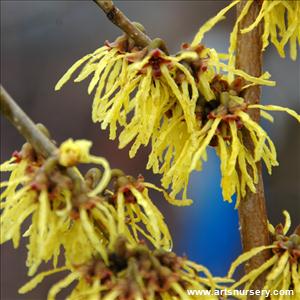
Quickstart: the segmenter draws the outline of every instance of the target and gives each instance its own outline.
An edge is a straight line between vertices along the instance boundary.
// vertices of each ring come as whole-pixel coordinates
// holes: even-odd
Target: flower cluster
[[[29,274],[32,275],[43,260],[47,261],[53,257],[54,261],[54,265],[56,265],[60,247],[62,241],[55,238],[68,226],[70,218],[66,218],[71,208],[71,193],[72,183],[69,177],[58,169],[57,165],[53,159],[47,160],[36,153],[30,145],[26,143],[20,152],[15,152],[9,161],[1,165],[1,172],[10,170],[11,174],[9,180],[1,183],[1,187],[6,189],[1,194],[1,206],[2,210],[1,217],[1,243],[12,240],[15,248],[18,247],[21,233],[21,224],[30,216],[32,216],[32,221],[30,226],[23,235],[29,237],[27,265],[29,268]]]
[[[244,290],[250,289],[253,283],[262,273],[267,272],[266,282],[262,290],[270,290],[270,300],[277,300],[282,298],[272,292],[275,290],[289,290],[294,292],[287,299],[296,300],[300,298],[300,229],[300,224],[291,235],[287,235],[291,225],[290,217],[287,211],[284,211],[285,219],[285,225],[279,224],[275,228],[269,223],[269,228],[273,241],[272,245],[268,246],[263,246],[255,248],[241,255],[232,265],[228,273],[228,277],[231,277],[239,265],[247,261],[260,252],[270,249],[272,250],[272,257],[259,267],[250,272],[244,276],[238,281],[234,283],[230,288],[234,289],[244,284]],[[244,300],[246,296],[240,298]],[[263,295],[260,299],[264,299]]]
[[[186,192],[190,173],[195,169],[201,169],[201,161],[206,159],[206,148],[210,145],[214,147],[221,159],[222,186],[224,199],[230,201],[233,195],[237,193],[237,204],[245,194],[247,186],[254,193],[257,180],[257,161],[264,160],[269,172],[277,164],[275,147],[265,131],[248,117],[247,110],[257,108],[261,109],[261,115],[269,120],[273,118],[263,110],[284,110],[299,120],[299,116],[291,110],[275,106],[248,105],[242,96],[245,89],[252,85],[274,85],[274,82],[269,80],[270,75],[266,72],[259,78],[254,77],[223,62],[229,56],[219,54],[214,50],[195,43],[183,45],[181,51],[174,56],[168,55],[152,45],[143,49],[137,48],[129,37],[122,36],[113,43],[109,43],[75,63],[56,85],[57,91],[84,62],[85,64],[75,81],[80,81],[93,73],[89,88],[89,93],[97,86],[94,98],[92,118],[96,122],[101,122],[102,129],[110,126],[110,138],[115,139],[117,130],[117,123],[123,128],[119,136],[119,147],[122,148],[133,142],[129,154],[133,158],[141,145],[152,144],[147,168],[161,174],[163,188],[172,188],[171,196],[175,197],[183,188],[183,199],[187,198]],[[244,135],[245,130],[249,135],[255,148],[253,153],[245,146]],[[191,201],[184,201],[181,205],[187,204]]]
[[[61,144],[58,152],[46,159],[37,153],[30,144],[26,143],[20,152],[15,152],[10,160],[4,163],[0,167],[1,172],[11,172],[9,180],[1,183],[1,244],[12,239],[14,247],[18,247],[21,234],[21,226],[24,221],[31,216],[31,225],[22,236],[29,237],[27,265],[29,269],[29,275],[34,274],[41,263],[51,260],[56,267],[61,245],[64,250],[67,263],[79,264],[96,255],[100,255],[106,263],[108,259],[106,248],[113,243],[119,234],[124,234],[130,243],[135,244],[142,239],[148,239],[155,248],[160,248],[168,250],[172,248],[171,236],[162,215],[153,203],[149,195],[149,189],[162,191],[171,203],[178,201],[169,197],[165,192],[154,185],[145,181],[141,175],[137,179],[126,175],[120,170],[110,169],[108,162],[103,158],[90,155],[91,142],[84,140],[74,141],[70,139]],[[89,163],[99,164],[104,170],[103,175],[98,168],[91,168],[84,177],[77,168],[80,163]],[[73,172],[71,177],[70,168]]]
[[[198,99],[195,112],[199,126],[192,134],[178,135],[181,124],[176,128],[168,127],[168,135],[163,135],[152,144],[152,151],[149,157],[148,168],[152,167],[155,172],[162,173],[162,185],[166,188],[172,186],[171,196],[175,196],[184,187],[184,197],[186,197],[186,191],[190,174],[194,170],[202,170],[202,161],[206,161],[206,151],[208,146],[212,146],[220,158],[220,165],[222,178],[221,184],[224,200],[231,202],[233,194],[237,194],[237,205],[246,192],[247,186],[252,192],[256,192],[255,185],[258,179],[257,162],[263,160],[270,174],[273,166],[277,166],[276,151],[274,144],[264,129],[250,118],[247,112],[253,109],[260,109],[261,116],[272,122],[273,118],[267,111],[285,111],[300,122],[300,116],[290,109],[272,105],[250,105],[243,99],[243,83],[239,77],[230,83],[225,76],[215,75],[209,83],[207,90],[214,94],[214,99],[207,101],[202,98]],[[246,134],[253,145],[253,152],[246,145],[245,138]],[[159,168],[159,162],[163,156],[163,165]],[[173,143],[173,137],[177,142]]]
[[[34,288],[44,277],[57,272],[69,270],[70,274],[51,288],[48,299],[53,300],[61,289],[75,281],[79,282],[68,299],[97,299],[105,296],[105,299],[170,299],[186,299],[185,289],[210,290],[225,288],[223,284],[230,282],[230,278],[238,266],[258,253],[267,249],[272,249],[273,255],[268,261],[233,284],[229,289],[234,289],[243,284],[247,290],[263,271],[269,271],[264,289],[293,289],[296,300],[299,295],[298,287],[300,282],[299,271],[299,227],[292,235],[286,236],[291,224],[289,215],[285,211],[286,223],[275,227],[269,224],[270,231],[273,237],[273,245],[256,248],[242,255],[233,263],[228,275],[229,279],[213,278],[207,269],[171,252],[171,237],[161,214],[154,205],[148,195],[148,188],[162,191],[170,203],[176,202],[162,190],[147,182],[140,175],[137,179],[125,175],[121,170],[109,168],[107,161],[100,157],[89,154],[91,143],[85,140],[74,141],[69,139],[60,146],[59,151],[47,159],[36,153],[30,144],[26,143],[20,152],[15,152],[10,160],[1,165],[1,171],[11,172],[9,180],[0,184],[4,190],[1,194],[1,243],[12,240],[16,248],[19,243],[22,222],[31,215],[33,220],[24,235],[29,237],[27,264],[29,268],[29,275],[33,275],[41,263],[52,259],[55,269],[41,273],[19,290],[22,294]],[[84,177],[76,167],[80,163],[98,163],[105,169],[102,175],[98,168],[90,169]],[[63,246],[66,266],[57,268],[57,261],[61,246]],[[152,250],[141,240],[141,236],[151,242],[156,250]],[[69,171],[72,167],[79,178],[70,176]],[[212,295],[203,299],[218,299]],[[205,277],[198,276],[198,272],[203,272]]]
[[[27,265],[29,269],[29,276],[33,275],[42,262],[53,261],[54,269],[40,273],[19,290],[20,294],[31,290],[48,275],[67,270],[71,272],[67,277],[53,286],[49,292],[48,299],[53,300],[60,291],[77,279],[78,283],[68,299],[110,299],[130,300],[139,299],[186,299],[186,288],[202,290],[220,288],[218,284],[228,282],[228,280],[213,277],[207,269],[171,252],[172,242],[170,234],[162,215],[149,198],[149,188],[162,192],[169,202],[177,205],[177,200],[173,199],[163,190],[150,183],[146,182],[142,176],[135,177],[125,175],[120,169],[110,169],[108,162],[104,158],[90,155],[91,142],[84,140],[74,141],[70,139],[61,144],[58,151],[48,158],[39,155],[29,143],[24,144],[22,150],[14,153],[11,159],[0,166],[2,172],[11,172],[9,180],[1,183],[2,192],[1,197],[1,243],[12,240],[16,248],[19,244],[22,223],[31,216],[31,225],[23,235],[29,238]],[[103,168],[103,173],[97,168],[92,168],[83,176],[77,167],[83,163],[98,164]],[[65,258],[65,266],[57,267],[61,247]],[[145,241],[149,241],[154,247],[153,251]],[[212,295],[203,299],[218,299]],[[205,276],[199,276],[199,272],[203,272]]]
[[[262,37],[262,52],[266,49],[270,42],[275,46],[280,56],[285,58],[285,53],[284,48],[289,42],[290,54],[291,59],[296,60],[298,49],[297,49],[300,44],[300,5],[299,1],[279,0],[260,0],[261,7],[258,15],[254,22],[247,27],[240,29],[241,34],[249,33],[261,23],[263,22],[264,30]],[[248,13],[251,7],[256,0],[248,0],[245,4],[239,15],[230,36],[229,59],[229,66],[234,66],[234,52],[236,51],[237,39],[240,23]],[[199,30],[193,41],[194,46],[202,41],[204,34],[213,28],[219,21],[223,20],[227,12],[233,7],[241,2],[241,0],[233,0],[228,6],[223,9],[214,17],[205,23]]]
[[[197,126],[193,132],[189,133],[185,120],[177,117],[177,122],[173,121],[165,124],[157,138],[153,137],[152,147],[147,168],[152,168],[154,172],[162,174],[162,185],[166,188],[172,186],[171,196],[175,196],[183,187],[184,191],[183,198],[185,198],[190,174],[193,170],[201,170],[202,160],[206,160],[206,150],[208,146],[214,147],[220,158],[222,179],[221,184],[224,200],[231,201],[233,195],[237,193],[237,205],[246,192],[246,186],[253,192],[257,192],[255,186],[258,179],[256,162],[264,160],[270,175],[273,167],[277,165],[275,146],[263,128],[249,117],[247,111],[253,109],[260,109],[260,115],[273,123],[273,117],[265,111],[284,111],[300,121],[300,116],[291,109],[273,105],[249,105],[243,97],[243,91],[248,87],[255,84],[272,85],[267,72],[259,78],[254,78],[221,62],[220,57],[213,49],[206,48],[201,45],[195,46],[184,44],[183,51],[193,52],[198,55],[198,59],[186,59],[183,63],[188,64],[190,72],[194,77],[199,93],[194,114]],[[245,144],[245,133],[249,135],[255,151],[251,152]],[[227,72],[227,75],[221,74],[219,70]],[[234,80],[230,80],[233,74],[237,76]]]
[[[179,257],[174,253],[159,249],[151,251],[145,244],[130,245],[124,237],[119,236],[116,241],[113,247],[108,254],[108,263],[106,263],[100,258],[94,258],[83,264],[71,266],[69,275],[60,281],[51,288],[48,295],[48,300],[54,300],[56,296],[62,289],[67,287],[74,281],[79,281],[67,299],[75,299],[138,300],[165,299],[189,299],[186,293],[186,289],[209,290],[213,292],[216,288],[220,288],[219,284],[229,280],[218,278],[213,278],[209,271],[205,267],[196,264],[183,257]],[[56,272],[64,271],[68,268],[60,268],[49,272],[45,272],[38,275],[20,289],[19,293],[24,293],[34,288],[44,277]],[[202,296],[203,299],[217,300],[217,296]],[[204,274],[204,277],[198,275],[199,272]]]
[[[195,121],[193,113],[198,95],[198,91],[192,76],[180,61],[189,56],[194,56],[194,53],[188,52],[175,57],[168,56],[159,49],[139,49],[133,46],[131,40],[125,36],[117,39],[114,43],[110,43],[81,59],[72,66],[56,85],[55,89],[58,90],[69,80],[71,75],[80,67],[82,63],[86,62],[75,82],[85,79],[88,75],[93,74],[88,90],[89,94],[97,85],[94,97],[92,117],[94,122],[101,122],[102,129],[110,128],[110,139],[115,139],[118,124],[124,128],[120,135],[120,148],[125,147],[128,143],[135,141],[129,154],[132,158],[140,146],[148,144],[152,136],[158,132],[161,126],[162,119],[174,106],[178,106],[176,114],[184,118],[190,131],[195,127]],[[176,78],[180,75],[186,78],[179,86],[176,82]]]
[[[90,154],[92,143],[86,140],[67,140],[49,157],[42,156],[27,142],[20,151],[14,152],[11,159],[0,166],[0,172],[10,172],[9,180],[1,182],[1,244],[11,240],[15,248],[19,246],[21,234],[29,239],[27,263],[29,276],[33,276],[42,263],[52,261],[54,269],[38,274],[20,289],[21,294],[31,290],[48,275],[67,270],[68,275],[51,288],[47,300],[54,300],[60,291],[77,281],[68,299],[143,300],[153,300],[190,299],[185,290],[212,291],[211,295],[202,295],[203,299],[218,300],[213,291],[225,289],[225,284],[233,282],[231,278],[238,266],[262,251],[272,250],[272,257],[228,288],[233,290],[242,285],[247,291],[262,273],[268,272],[263,290],[293,290],[292,300],[300,300],[300,229],[299,225],[293,234],[287,235],[291,223],[289,214],[285,211],[286,223],[275,227],[269,224],[269,229],[273,239],[272,244],[255,248],[243,254],[232,264],[226,279],[213,277],[207,269],[173,253],[171,236],[163,216],[153,203],[149,195],[150,190],[160,191],[169,203],[180,206],[193,203],[186,195],[190,174],[195,170],[201,170],[203,161],[207,160],[207,148],[212,146],[220,158],[221,184],[224,200],[231,202],[236,193],[236,207],[249,190],[254,194],[259,179],[258,162],[263,161],[271,175],[272,167],[278,165],[275,146],[265,130],[251,118],[251,110],[257,110],[263,118],[273,122],[273,117],[266,111],[284,111],[300,122],[300,116],[293,110],[274,105],[249,104],[244,97],[244,90],[253,85],[275,86],[267,72],[257,78],[235,68],[235,54],[239,30],[243,34],[251,31],[264,21],[264,32],[262,36],[263,50],[272,42],[283,58],[285,45],[290,41],[290,57],[295,60],[297,55],[297,39],[300,44],[300,4],[296,1],[278,0],[260,1],[261,9],[255,21],[246,28],[239,28],[243,19],[248,13],[255,0],[246,1],[231,34],[228,54],[222,54],[201,44],[204,34],[223,18],[227,12],[242,0],[235,0],[201,27],[191,44],[185,43],[177,54],[169,56],[160,41],[155,40],[144,48],[138,47],[129,36],[124,35],[78,60],[57,83],[55,90],[59,90],[79,70],[74,82],[80,82],[91,76],[87,94],[94,93],[92,109],[92,121],[101,123],[102,130],[109,128],[111,139],[115,139],[119,128],[119,148],[131,145],[129,156],[134,157],[141,146],[151,145],[147,168],[161,175],[162,189],[146,181],[142,175],[135,178],[118,169],[111,169],[106,159]],[[92,168],[84,175],[79,169],[82,164],[94,164],[101,168]],[[30,227],[22,234],[22,225],[31,217]],[[58,258],[62,252],[64,257],[64,267],[58,267]],[[183,193],[181,201],[174,199],[179,193]],[[270,300],[279,299],[271,293]],[[163,190],[171,188],[170,194]]]

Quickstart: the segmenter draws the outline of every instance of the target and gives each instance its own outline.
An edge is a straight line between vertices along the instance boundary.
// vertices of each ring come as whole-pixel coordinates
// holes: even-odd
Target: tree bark
[[[256,186],[257,193],[253,193],[248,189],[245,197],[241,200],[238,208],[239,216],[240,228],[243,250],[245,252],[255,247],[270,244],[270,238],[267,223],[267,216],[261,165],[260,161],[257,165],[258,169],[258,183]],[[262,65],[262,41],[261,37],[263,30],[262,21],[257,27],[250,32],[245,34],[238,33],[237,43],[236,64],[236,68],[243,70],[249,74],[257,77],[261,75]],[[254,1],[250,8],[248,13],[240,23],[239,28],[244,28],[252,24],[258,15],[261,7],[260,1]],[[261,266],[270,256],[270,251],[264,251],[251,259],[245,266],[246,273]],[[243,95],[248,104],[256,104],[260,102],[260,96],[261,90],[259,86],[253,86],[246,89]],[[247,131],[243,132],[244,143],[249,150],[253,152],[253,143]],[[265,279],[265,275],[263,274],[252,284],[252,289],[262,289]],[[249,114],[254,121],[259,122],[260,118],[259,110],[253,109]],[[242,0],[237,7],[237,14],[238,16],[248,0]],[[258,299],[258,296],[248,296],[248,299]]]

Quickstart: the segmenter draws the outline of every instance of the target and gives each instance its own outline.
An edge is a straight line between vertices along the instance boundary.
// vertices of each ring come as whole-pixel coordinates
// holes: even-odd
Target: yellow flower
[[[11,171],[10,180],[0,183],[3,190],[1,194],[2,203],[1,224],[1,244],[11,239],[18,248],[21,232],[21,226],[24,221],[31,216],[31,225],[23,235],[29,238],[27,266],[30,275],[34,274],[41,263],[53,259],[54,266],[56,266],[61,246],[64,247],[66,264],[79,264],[98,254],[105,262],[109,261],[105,247],[111,247],[119,234],[124,234],[133,245],[140,241],[142,237],[150,241],[157,248],[172,249],[172,242],[169,231],[161,214],[149,197],[148,190],[153,189],[163,192],[165,197],[173,204],[177,201],[168,196],[166,192],[147,182],[141,176],[137,180],[119,171],[111,170],[109,164],[104,158],[95,156],[90,153],[91,142],[84,140],[74,141],[70,139],[61,144],[58,152],[46,160],[38,155],[29,144],[25,144],[21,152],[16,152],[11,160],[1,165],[1,171]],[[93,168],[83,177],[76,167],[81,163],[90,164],[99,164],[104,170],[103,174],[99,169]],[[73,178],[65,167],[72,167],[78,178]],[[108,186],[113,186],[111,191]]]
[[[10,171],[12,171],[9,181],[1,184],[7,188],[0,194],[3,199],[1,217],[1,244],[12,239],[14,247],[18,247],[21,233],[21,225],[28,217],[32,215],[32,224],[25,233],[24,236],[29,236],[29,240],[27,264],[30,269],[28,273],[33,274],[43,259],[46,261],[54,257],[54,265],[57,260],[59,252],[59,244],[54,240],[51,249],[44,247],[51,235],[60,226],[64,225],[58,222],[59,217],[54,214],[49,215],[50,207],[50,201],[55,201],[55,205],[54,210],[61,211],[61,207],[67,210],[70,204],[70,194],[68,191],[69,182],[62,175],[59,179],[61,183],[53,187],[53,190],[49,195],[47,190],[48,182],[47,175],[40,171],[43,166],[45,167],[46,162],[41,165],[36,165],[36,161],[29,161],[24,157],[20,162],[14,163],[16,165],[11,165]],[[57,180],[58,178],[57,173],[55,175]]]
[[[124,63],[120,75],[115,77],[115,83],[110,86],[110,90],[95,95],[93,107],[93,120],[101,122],[102,129],[110,128],[110,138],[116,138],[117,123],[124,127],[119,136],[119,147],[123,148],[133,141],[129,154],[130,158],[134,156],[141,145],[147,146],[151,141],[151,148],[147,168],[163,175],[162,184],[164,188],[172,187],[172,199],[184,188],[181,206],[191,203],[187,197],[187,187],[190,173],[194,170],[201,170],[202,160],[206,160],[206,148],[210,145],[214,146],[221,159],[222,187],[224,200],[231,201],[232,195],[237,194],[237,205],[246,192],[247,187],[254,193],[257,180],[257,161],[264,160],[270,174],[272,167],[278,165],[275,148],[271,140],[263,129],[249,118],[245,111],[250,108],[240,96],[243,89],[253,85],[265,85],[274,86],[274,82],[269,80],[270,75],[266,72],[259,78],[254,77],[223,62],[231,58],[227,55],[218,54],[214,49],[206,48],[199,43],[203,34],[199,34],[191,45],[184,44],[181,51],[175,56],[167,55],[157,48],[153,49],[149,48],[139,49],[126,46],[120,47],[120,40],[110,46],[109,51],[115,50]],[[66,158],[61,155],[61,164],[70,165],[79,160],[78,147],[66,145],[65,150]],[[106,74],[106,66],[101,64],[101,72],[96,76],[102,91],[108,83],[107,76],[113,72],[109,69]],[[253,154],[245,147],[241,130],[248,132],[255,148]],[[263,110],[271,109],[271,106],[254,106],[261,109],[261,115],[271,121],[272,117]],[[290,110],[272,106],[272,110],[284,110],[298,118],[298,115]],[[80,65],[76,64],[67,73],[66,79]],[[249,173],[248,164],[253,170]],[[123,37],[122,44],[127,38]],[[240,176],[236,170],[240,169]],[[92,72],[96,72],[96,66]],[[220,72],[225,73],[221,77]],[[172,201],[178,205],[178,201]]]
[[[243,284],[245,290],[250,289],[253,283],[262,273],[267,272],[266,281],[262,290],[266,290],[270,291],[270,300],[287,299],[273,293],[274,290],[289,291],[287,290],[294,292],[288,296],[283,296],[292,300],[296,300],[300,299],[300,236],[299,225],[294,233],[289,236],[287,234],[290,228],[291,222],[290,217],[287,211],[282,212],[284,213],[286,220],[284,226],[280,224],[274,228],[270,223],[269,227],[273,240],[272,245],[254,248],[238,257],[235,262],[233,262],[228,273],[229,279],[233,275],[235,271],[240,264],[244,263],[260,252],[271,248],[273,253],[272,257],[263,264],[242,277],[242,278],[231,286],[231,289],[235,289]],[[263,295],[259,299],[265,299]],[[246,299],[244,295],[241,299]]]
[[[246,112],[247,110],[257,108],[261,109],[261,116],[273,122],[272,117],[264,110],[284,111],[293,116],[300,122],[300,116],[295,112],[289,109],[271,105],[247,105],[242,97],[237,96],[242,88],[238,78],[230,84],[220,76],[216,76],[209,84],[214,93],[217,100],[198,102],[196,112],[201,126],[190,135],[186,130],[185,125],[178,120],[177,124],[178,129],[168,126],[168,134],[160,136],[152,145],[152,151],[150,155],[148,167],[152,167],[157,172],[162,173],[162,184],[164,188],[172,187],[171,197],[175,196],[184,188],[183,198],[186,198],[187,187],[190,174],[193,170],[202,170],[202,161],[206,161],[206,150],[209,145],[214,147],[220,158],[222,179],[221,184],[224,200],[231,202],[233,194],[237,194],[237,206],[241,198],[245,196],[247,187],[255,194],[258,177],[256,162],[263,160],[270,174],[273,166],[277,166],[276,151],[273,142],[261,126],[252,120]],[[245,147],[243,135],[247,131],[254,148],[253,153]],[[247,165],[251,168],[250,173]],[[160,162],[164,163],[159,167]]]
[[[21,152],[16,154],[10,161],[1,165],[1,171],[11,171],[10,179],[6,182],[1,182],[1,186],[6,188],[1,194],[1,198],[4,202],[1,205],[3,209],[1,213],[1,243],[12,240],[15,247],[18,247],[21,233],[21,226],[24,221],[31,216],[31,224],[23,235],[29,238],[27,264],[29,268],[29,275],[34,274],[40,264],[44,261],[46,262],[52,259],[55,267],[59,255],[61,245],[68,247],[70,240],[79,248],[85,249],[82,253],[77,251],[77,258],[79,262],[96,253],[101,252],[103,246],[101,244],[96,247],[93,243],[93,239],[95,235],[90,218],[87,214],[86,209],[80,202],[84,200],[86,206],[91,199],[95,202],[97,198],[86,195],[78,194],[73,181],[60,166],[56,157],[51,157],[46,160],[37,155],[29,144],[25,144]],[[74,212],[79,212],[80,218],[74,217]],[[68,253],[65,260],[69,260]],[[99,241],[101,236],[98,233]],[[83,234],[78,235],[79,231]],[[73,263],[77,260],[72,259]]]
[[[186,293],[186,289],[209,290],[213,291],[217,288],[220,288],[219,283],[224,283],[229,281],[221,278],[214,278],[206,268],[190,261],[185,258],[177,256],[175,253],[162,250],[157,250],[151,251],[144,245],[129,245],[123,237],[119,237],[113,247],[109,252],[109,263],[105,264],[102,260],[96,258],[81,265],[73,266],[67,276],[52,287],[48,294],[48,300],[54,300],[59,292],[64,288],[68,287],[72,282],[77,281],[78,283],[67,299],[104,299],[108,300],[121,299],[127,299],[146,300],[155,299],[159,293],[161,299],[189,299]],[[45,272],[38,275],[20,289],[19,293],[25,293],[31,290],[48,275],[65,270],[65,268]],[[203,296],[202,298],[208,300],[217,300],[217,296]],[[197,273],[205,274],[201,276]]]
[[[269,80],[270,75],[266,73],[259,78],[251,76],[240,70],[235,69],[220,61],[228,59],[227,55],[219,55],[216,51],[197,44],[193,45],[184,44],[182,51],[174,56],[167,55],[157,48],[150,48],[139,49],[133,46],[125,36],[100,51],[96,56],[90,55],[75,63],[57,85],[57,90],[69,79],[71,75],[84,61],[89,60],[79,75],[79,80],[87,77],[80,74],[95,73],[90,85],[98,85],[94,98],[92,118],[94,122],[101,122],[102,129],[110,128],[110,139],[116,139],[117,124],[123,127],[119,137],[119,147],[123,148],[129,144],[133,143],[129,152],[129,157],[134,157],[141,146],[145,146],[151,143],[152,149],[147,166],[157,173],[165,174],[162,182],[165,188],[172,183],[174,195],[184,186],[185,188],[183,205],[189,203],[186,194],[186,188],[188,181],[188,171],[194,154],[200,143],[198,138],[203,126],[202,121],[197,115],[197,103],[217,100],[217,96],[211,84],[216,76],[216,72],[223,71],[228,73],[228,78],[235,75],[243,77],[248,83],[245,87],[256,84],[271,85],[276,84]],[[70,166],[79,159],[78,148],[66,144],[65,151],[66,157],[61,156],[61,164]],[[185,169],[184,173],[176,175],[176,169],[180,170]],[[114,64],[119,64],[120,68],[112,69]],[[99,63],[95,65],[95,59],[99,57]],[[200,168],[200,162],[196,166]]]
[[[261,50],[265,50],[271,40],[281,57],[285,57],[284,49],[288,42],[290,45],[290,55],[293,60],[296,60],[297,56],[297,44],[300,45],[300,5],[299,1],[281,0],[263,0],[259,13],[255,21],[247,27],[240,30],[242,34],[250,32],[262,22],[264,23],[264,31],[262,37],[263,46]],[[199,30],[193,41],[192,45],[199,44],[201,41],[205,33],[212,29],[218,22],[222,20],[227,12],[236,5],[242,1],[240,0],[236,0],[223,9],[214,17],[205,23]],[[241,21],[247,14],[252,5],[255,0],[248,0],[240,14],[237,20],[230,36],[229,59],[229,66],[233,67],[235,62],[234,53],[236,50],[238,27]]]
[[[81,140],[73,141],[72,139],[68,139],[68,140],[62,143],[60,147],[59,154],[59,163],[63,166],[68,167],[75,166],[79,163],[81,162],[85,162],[85,163],[89,162],[89,152],[92,145],[91,141]]]
[[[163,192],[166,199],[175,204],[176,200],[170,198],[164,191],[149,183],[145,182],[141,175],[137,180],[130,176],[126,176],[122,171],[112,171],[105,159],[93,156],[88,152],[92,144],[88,141],[83,140],[75,141],[69,139],[61,145],[59,153],[59,162],[68,162],[72,161],[71,165],[73,165],[74,157],[78,158],[76,162],[91,163],[98,163],[106,170],[102,176],[94,168],[90,173],[85,176],[87,180],[93,179],[90,185],[93,190],[87,193],[91,197],[101,198],[101,201],[91,199],[88,203],[90,203],[89,215],[91,220],[100,221],[110,233],[109,242],[113,243],[116,233],[125,234],[132,243],[138,242],[141,235],[148,240],[157,248],[161,247],[167,249],[172,249],[172,242],[170,234],[163,217],[150,198],[148,192],[148,188],[156,189]],[[80,212],[80,218],[88,221],[88,216],[84,210]],[[97,238],[91,234],[90,238],[96,246],[97,242]],[[93,223],[86,227],[87,232],[92,232]],[[109,184],[113,184],[114,191],[108,189]],[[192,201],[186,200],[187,204]]]
[[[153,203],[149,195],[149,189],[153,189],[162,192],[167,200],[173,204],[182,203],[190,204],[192,200],[178,201],[173,199],[163,190],[150,183],[144,181],[144,179],[141,175],[136,179],[130,176],[126,176],[121,171],[112,182],[113,186],[114,186],[113,191],[107,189],[105,193],[106,202],[105,205],[117,221],[118,231],[119,234],[124,234],[133,245],[140,240],[140,236],[145,238],[153,244],[157,248],[162,248],[168,250],[172,249],[172,240],[168,228],[165,223],[163,216]]]
[[[104,173],[99,183],[89,194],[89,196],[94,196],[102,192],[109,182],[111,177],[109,164],[106,159],[92,155],[89,152],[92,145],[91,141],[83,140],[78,140],[74,141],[73,139],[69,139],[62,143],[58,153],[59,159],[60,164],[66,167],[70,167],[76,165],[80,163],[86,163],[84,164],[92,163],[101,165],[104,169]],[[81,176],[79,172],[77,173]]]
[[[178,112],[184,119],[187,124],[187,128],[191,132],[196,125],[196,120],[193,112],[195,108],[198,92],[194,79],[188,70],[180,61],[188,57],[194,57],[194,53],[188,52],[175,57],[168,56],[157,49],[152,51],[140,62],[136,62],[129,66],[130,74],[128,84],[135,81],[136,95],[129,102],[128,107],[134,110],[134,116],[126,126],[120,135],[119,139],[120,143],[120,148],[122,148],[135,139],[135,141],[129,153],[130,157],[134,156],[141,145],[147,145],[152,137],[160,134],[162,121],[174,106],[178,107]],[[172,114],[168,118],[173,119]]]
[[[97,84],[93,105],[92,118],[94,122],[101,122],[101,129],[110,128],[110,139],[116,139],[117,123],[124,128],[120,136],[120,148],[135,140],[129,155],[133,157],[140,146],[148,144],[152,135],[159,130],[161,121],[165,114],[175,105],[181,107],[181,112],[187,123],[189,131],[193,130],[195,123],[194,111],[198,93],[194,79],[184,64],[180,63],[183,59],[195,57],[195,53],[187,51],[176,56],[168,56],[158,49],[138,49],[129,43],[125,48],[123,39],[119,39],[114,43],[99,49],[76,62],[56,85],[55,89],[58,90],[69,80],[71,76],[83,63],[87,62],[85,66],[75,81],[81,81],[89,75],[94,74],[89,86],[88,92],[91,93]]]

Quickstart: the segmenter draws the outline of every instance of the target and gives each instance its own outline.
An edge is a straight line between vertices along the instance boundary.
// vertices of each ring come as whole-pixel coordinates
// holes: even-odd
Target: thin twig
[[[257,163],[259,181],[256,187],[257,192],[253,193],[248,189],[245,197],[240,202],[238,210],[239,214],[240,230],[244,252],[256,247],[270,244],[270,238],[267,223],[267,216],[261,167],[261,163]],[[262,63],[262,42],[261,38],[262,32],[262,23],[250,32],[245,34],[238,33],[237,46],[236,67],[246,72],[251,75],[258,77],[261,75]],[[240,28],[244,28],[252,24],[259,14],[260,8],[259,1],[253,1],[248,13],[243,19],[240,24]],[[270,256],[270,251],[267,250],[253,257],[245,267],[247,273],[263,264]],[[252,86],[246,90],[243,96],[248,103],[253,104],[259,103],[260,99],[260,86]],[[246,147],[253,152],[253,144],[248,132],[244,131],[243,136]],[[254,282],[252,288],[258,290],[262,288],[264,284],[265,278],[264,274]],[[249,114],[254,121],[259,122],[260,114],[258,110],[252,110]],[[242,0],[237,7],[237,15],[239,15],[248,0]],[[258,299],[258,296],[248,296],[248,299]]]
[[[58,150],[56,146],[39,130],[33,122],[17,104],[13,99],[1,85],[1,112],[12,124],[19,132],[34,148],[34,149],[45,157],[53,155]]]
[[[135,42],[137,46],[143,47],[147,47],[152,41],[149,37],[135,26],[120,10],[116,7],[112,1],[109,1],[93,0],[105,13],[108,18],[111,22],[117,26],[131,38]]]
[[[56,154],[58,152],[58,148],[52,143],[50,139],[43,134],[37,127],[36,125],[28,116],[18,105],[11,96],[7,92],[1,84],[0,89],[1,89],[0,106],[0,111],[29,143],[30,143],[37,152],[41,154],[46,158]],[[80,188],[84,189],[84,183],[78,175],[75,170],[71,168],[67,168],[67,173],[74,182],[77,188],[79,183]]]

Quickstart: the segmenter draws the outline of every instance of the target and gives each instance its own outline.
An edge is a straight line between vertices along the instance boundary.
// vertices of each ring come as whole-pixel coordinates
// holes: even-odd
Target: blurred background
[[[54,138],[59,143],[70,137],[77,139],[84,138],[93,141],[93,153],[107,157],[113,167],[117,167],[134,176],[141,173],[149,180],[159,185],[159,177],[144,170],[149,150],[144,148],[135,159],[128,159],[128,149],[118,150],[117,141],[109,141],[107,132],[101,131],[99,124],[91,123],[91,109],[92,97],[87,96],[87,82],[78,84],[69,83],[59,92],[54,92],[54,85],[74,61],[102,45],[105,40],[113,41],[121,33],[92,1],[1,1],[1,83],[34,121],[41,122],[48,127]],[[208,160],[202,172],[193,174],[190,183],[189,195],[194,201],[193,206],[184,208],[171,207],[159,195],[154,194],[154,202],[164,213],[174,240],[174,250],[180,255],[187,254],[189,258],[207,266],[216,275],[225,275],[230,263],[241,252],[237,213],[233,205],[222,201],[220,186],[219,162],[214,151],[210,151]],[[178,51],[182,42],[190,42],[201,24],[214,15],[229,1],[114,1],[117,5],[132,20],[140,22],[144,25],[150,37],[160,37],[165,40],[172,53]],[[284,208],[290,211],[294,224],[300,222],[300,131],[297,122],[285,114],[275,113],[275,124],[263,123],[277,147],[280,166],[274,169],[272,177],[265,174],[264,179],[269,218],[275,224],[283,220],[281,212]],[[270,46],[264,54],[264,69],[270,72],[278,86],[274,88],[264,88],[262,102],[288,106],[300,112],[299,90],[300,74],[299,60],[293,63],[288,57],[284,60],[279,57],[274,47]],[[47,291],[57,278],[53,277],[47,279],[28,295],[18,295],[17,289],[27,281],[25,262],[26,256],[25,241],[18,250],[14,250],[11,243],[1,245],[1,300],[46,299]],[[228,46],[229,33],[233,24],[235,15],[234,10],[215,29],[206,35],[205,42],[207,46],[215,48],[224,53]],[[13,151],[20,148],[24,140],[8,122],[1,117],[1,161],[7,160]]]

